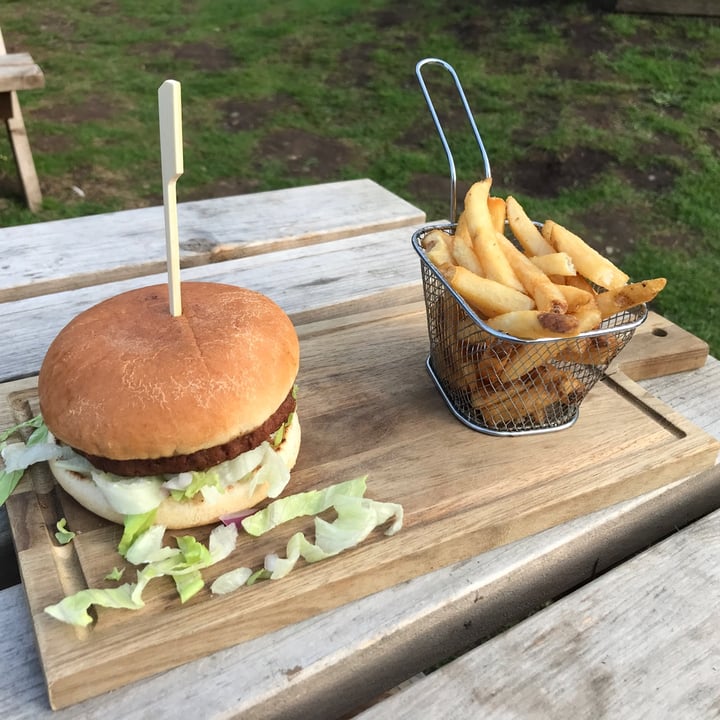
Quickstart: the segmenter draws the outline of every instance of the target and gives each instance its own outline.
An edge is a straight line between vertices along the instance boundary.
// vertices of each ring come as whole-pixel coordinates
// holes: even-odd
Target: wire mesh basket
[[[438,64],[451,74],[482,156],[485,177],[491,177],[489,160],[462,87],[453,68],[445,61],[435,58],[427,58],[417,63],[416,74],[450,165],[450,223],[425,226],[412,235],[412,245],[420,257],[430,348],[426,363],[430,375],[449,408],[458,419],[475,430],[494,435],[519,435],[553,431],[569,427],[578,419],[581,402],[647,316],[647,306],[642,304],[606,318],[598,328],[574,336],[545,338],[529,340],[508,335],[491,328],[452,287],[424,253],[423,240],[432,230],[441,229],[453,234],[456,226],[456,172],[452,154],[423,78],[422,71],[427,64]]]
[[[426,256],[422,244],[424,237],[438,226],[452,233],[454,225],[432,225],[413,233],[412,244],[420,258],[430,349],[426,364],[431,377],[449,408],[458,419],[473,429],[495,435],[514,435],[545,432],[569,427],[577,420],[581,402],[647,316],[647,307],[643,304],[606,318],[598,329],[568,337],[528,340],[507,335],[489,327],[445,279]]]

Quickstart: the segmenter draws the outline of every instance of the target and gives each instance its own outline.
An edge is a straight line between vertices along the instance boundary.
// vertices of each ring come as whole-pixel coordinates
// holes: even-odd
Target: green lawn
[[[8,51],[30,51],[46,74],[46,88],[22,94],[21,100],[46,202],[37,216],[22,207],[8,145],[0,138],[0,224],[20,224],[161,203],[156,88],[169,77],[182,83],[185,172],[178,184],[178,201],[368,176],[439,218],[448,215],[448,173],[446,160],[414,74],[415,62],[426,56],[442,57],[456,67],[489,153],[495,194],[514,194],[536,220],[554,218],[614,257],[635,279],[663,275],[670,281],[654,307],[710,343],[713,354],[719,355],[720,207],[716,193],[720,175],[720,21],[712,18],[628,15],[592,10],[587,2],[418,2],[408,5],[377,0],[276,1],[188,0],[144,2],[137,0],[5,0],[0,20]],[[457,160],[460,193],[483,173],[481,161],[448,75],[436,67],[426,75]]]

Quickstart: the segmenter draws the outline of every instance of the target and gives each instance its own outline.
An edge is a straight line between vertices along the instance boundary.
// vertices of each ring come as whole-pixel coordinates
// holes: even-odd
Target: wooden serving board
[[[171,581],[162,578],[151,582],[145,593],[146,605],[141,611],[98,610],[96,624],[81,630],[58,622],[42,612],[44,607],[81,588],[113,585],[103,577],[123,560],[115,551],[121,530],[83,510],[55,486],[46,469],[37,465],[6,503],[52,706],[61,708],[301,620],[449,564],[664,485],[714,465],[720,443],[647,394],[615,365],[614,374],[598,384],[584,401],[577,424],[565,431],[524,437],[500,438],[476,433],[455,420],[432,385],[424,366],[428,343],[423,305],[412,305],[300,325],[301,371],[299,378],[299,411],[304,444],[288,491],[302,491],[368,473],[368,497],[404,505],[405,527],[392,538],[378,530],[359,547],[315,565],[300,565],[284,580],[263,582],[225,596],[212,596],[207,588],[181,606]],[[204,573],[208,586],[217,575],[237,566],[259,567],[266,552],[284,552],[286,540],[299,528],[312,535],[312,520],[298,520],[255,540],[242,537],[234,555]],[[2,424],[36,409],[34,377],[3,385]],[[54,539],[55,522],[63,516],[77,535],[71,545],[59,546]],[[660,345],[658,352],[672,359],[667,367],[672,371],[676,350]],[[134,580],[132,568],[127,568],[124,579]],[[192,533],[204,539],[209,528]]]

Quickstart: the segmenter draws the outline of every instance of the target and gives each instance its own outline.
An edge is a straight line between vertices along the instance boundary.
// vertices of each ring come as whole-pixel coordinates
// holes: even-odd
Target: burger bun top
[[[124,292],[83,311],[64,327],[51,344],[40,369],[38,387],[40,409],[45,422],[57,439],[85,453],[121,460],[155,458],[184,454],[220,445],[257,428],[275,412],[291,391],[299,368],[299,341],[291,321],[278,305],[260,293],[232,285],[207,282],[185,282],[181,284],[182,314],[176,317],[170,314],[166,283]]]

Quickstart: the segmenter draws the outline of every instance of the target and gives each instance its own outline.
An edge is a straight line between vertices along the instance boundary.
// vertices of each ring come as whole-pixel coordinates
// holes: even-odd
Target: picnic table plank
[[[411,226],[345,238],[334,242],[289,249],[189,268],[182,270],[182,281],[201,280],[236,284],[264,293],[297,319],[323,308],[325,315],[342,313],[357,307],[373,308],[373,297],[377,302],[401,304],[422,298],[419,259],[410,249]],[[0,381],[37,374],[49,344],[62,327],[81,311],[106,298],[136,287],[168,282],[166,272],[66,291],[30,297],[10,303],[0,303],[0,320],[7,337],[13,337],[13,342],[4,348],[0,377]],[[388,247],[397,248],[394,261],[388,263]]]
[[[41,69],[34,61],[31,55],[26,52],[5,54],[3,49],[0,53],[0,92],[8,92],[39,88],[43,87],[45,82],[44,75]]]
[[[718,716],[718,673],[720,669],[720,567],[716,561],[720,548],[720,510],[652,547],[523,622],[358,715],[358,720],[377,720],[424,717],[481,718],[609,718],[631,720],[640,717],[698,719]],[[720,468],[714,468],[714,479],[720,479]]]
[[[188,267],[312,244],[375,231],[422,224],[426,218],[422,211],[368,178],[181,203],[177,204],[181,267]],[[4,228],[0,233],[4,260],[0,268],[0,302],[40,295],[162,272],[166,266],[163,206],[159,206]]]

